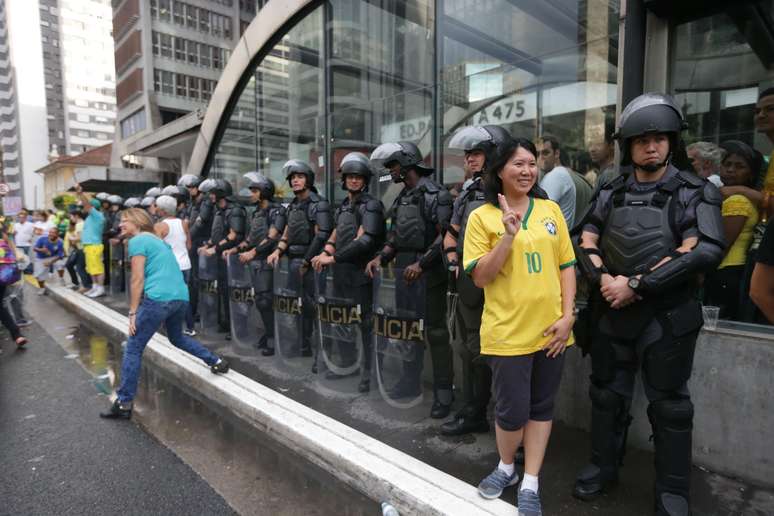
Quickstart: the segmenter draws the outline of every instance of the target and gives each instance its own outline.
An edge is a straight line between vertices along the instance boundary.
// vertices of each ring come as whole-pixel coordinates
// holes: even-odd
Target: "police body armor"
[[[428,248],[437,235],[436,226],[425,219],[425,210],[427,205],[431,204],[440,191],[442,187],[432,182],[427,182],[405,195],[401,195],[396,201],[394,208],[394,224],[396,253],[395,266],[402,269],[416,262]],[[434,267],[424,272],[428,285],[436,285],[445,281],[445,273],[442,267]]]
[[[287,213],[288,243],[288,255],[293,258],[303,255],[306,251],[314,236],[314,219],[311,215],[312,209],[312,205],[318,203],[320,198],[311,192],[307,200],[300,202],[293,201],[289,206]]]
[[[479,176],[472,181],[465,189],[462,195],[464,195],[464,204],[459,235],[456,248],[457,250],[458,261],[461,263],[463,259],[463,250],[466,227],[470,215],[474,210],[483,205],[486,201],[482,181]],[[483,289],[476,287],[470,275],[463,272],[457,276],[456,286],[460,301],[470,308],[482,308],[484,300]]]

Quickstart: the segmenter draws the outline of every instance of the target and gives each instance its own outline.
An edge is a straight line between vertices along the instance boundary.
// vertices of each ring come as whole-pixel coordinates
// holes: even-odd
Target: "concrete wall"
[[[694,462],[716,472],[744,479],[756,484],[767,486],[774,485],[774,446],[770,441],[774,427],[774,405],[771,398],[774,393],[774,335],[719,329],[715,331],[702,330],[697,345],[693,373],[689,386],[695,408],[694,431]],[[589,357],[582,358],[579,349],[572,349],[567,352],[563,379],[557,401],[557,419],[571,426],[588,430],[590,423],[589,378],[591,370]],[[649,442],[651,431],[646,412],[647,402],[638,376],[632,411],[634,419],[629,435],[629,446],[650,450],[653,444]],[[590,443],[578,443],[588,448]]]

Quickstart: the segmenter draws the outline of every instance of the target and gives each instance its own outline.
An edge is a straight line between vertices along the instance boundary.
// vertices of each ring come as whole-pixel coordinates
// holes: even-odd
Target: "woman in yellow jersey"
[[[488,202],[471,213],[466,227],[463,262],[465,270],[486,294],[481,326],[481,354],[486,357],[493,373],[493,393],[495,400],[496,439],[500,460],[498,467],[479,484],[479,493],[486,498],[498,498],[505,487],[519,481],[514,469],[514,455],[522,441],[525,449],[525,473],[518,495],[519,514],[532,516],[542,514],[538,492],[538,478],[552,426],[553,406],[561,375],[564,349],[573,342],[572,334],[574,301],[576,288],[574,266],[575,258],[565,220],[558,205],[548,200],[537,185],[536,147],[527,139],[516,139],[504,147],[484,178]]]
[[[758,210],[751,200],[740,194],[734,194],[726,198],[722,204],[722,213],[725,237],[727,244],[724,258],[716,271],[707,277],[704,287],[705,293],[704,302],[709,305],[720,306],[720,318],[737,320],[743,299],[747,298],[745,267],[749,247],[753,237],[753,230],[758,221]],[[720,176],[724,185],[733,187],[737,186],[752,187],[763,165],[762,155],[743,142],[732,139],[720,145],[727,152],[720,167]]]

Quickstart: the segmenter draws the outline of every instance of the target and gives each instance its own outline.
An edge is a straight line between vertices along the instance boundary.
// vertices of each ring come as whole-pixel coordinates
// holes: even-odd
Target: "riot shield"
[[[315,274],[317,330],[320,361],[324,367],[320,367],[321,379],[333,382],[345,390],[355,391],[357,381],[343,382],[337,381],[357,374],[363,361],[364,348],[362,327],[370,311],[363,304],[369,301],[358,295],[365,289],[358,279],[363,273],[351,264],[335,264]]]
[[[425,346],[426,283],[424,276],[412,282],[405,281],[404,269],[391,266],[379,268],[374,278],[373,328],[375,371],[380,394],[389,405],[399,408],[411,408],[421,403],[423,399],[423,389],[421,379]]]
[[[256,322],[256,326],[259,338],[257,342],[258,347],[274,348],[274,324],[273,301],[273,269],[269,267],[264,259],[249,261],[250,274],[251,274],[254,296],[254,305],[259,316]]]
[[[218,266],[217,260],[220,259],[217,255],[209,256],[199,255],[199,299],[200,329],[206,335],[216,335],[218,328],[218,293],[217,288]]]
[[[128,254],[128,241],[124,241],[122,244],[123,248],[123,254],[126,258],[123,260],[123,264],[124,274],[123,273],[124,288],[125,296],[126,294],[127,303],[131,303],[131,260]]]
[[[275,266],[274,273],[273,294],[273,305],[275,321],[275,350],[278,357],[287,364],[301,368],[310,368],[313,362],[311,358],[312,354],[310,345],[311,335],[308,313],[310,307],[304,306],[309,302],[304,297],[304,277],[301,272],[302,260],[283,257]]]
[[[119,296],[125,287],[124,280],[124,261],[125,257],[124,252],[124,246],[122,242],[115,244],[110,244],[109,252],[110,282],[109,280],[110,295],[114,297]]]
[[[250,268],[249,264],[240,263],[238,253],[227,256],[227,273],[230,301],[230,315],[232,340],[242,348],[246,350],[253,350],[258,337],[256,332],[257,314],[255,307],[255,296]]]

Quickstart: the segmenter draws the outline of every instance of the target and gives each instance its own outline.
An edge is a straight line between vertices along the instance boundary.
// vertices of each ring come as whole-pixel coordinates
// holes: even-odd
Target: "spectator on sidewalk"
[[[120,225],[123,236],[129,239],[128,254],[131,264],[131,289],[128,337],[121,368],[121,384],[117,391],[117,398],[109,410],[100,414],[102,418],[117,419],[130,419],[132,411],[132,403],[136,393],[141,369],[142,354],[148,342],[163,323],[169,340],[173,345],[203,360],[215,374],[228,372],[228,362],[212,353],[195,340],[183,334],[183,324],[188,308],[189,292],[171,247],[154,234],[153,221],[143,209],[129,208],[123,212]]]
[[[79,293],[85,293],[92,289],[93,284],[91,278],[86,271],[85,264],[85,257],[83,252],[82,235],[84,223],[82,214],[79,210],[70,214],[70,225],[66,236],[66,240],[69,244],[69,253],[66,267],[70,275],[74,288],[77,288]]]
[[[48,214],[43,210],[38,210],[33,213],[33,236],[31,240],[31,246],[35,243],[39,237],[47,235],[49,230],[52,226],[47,220]]]
[[[105,224],[105,215],[100,211],[101,203],[96,199],[89,199],[83,192],[81,185],[76,183],[74,187],[77,194],[83,205],[83,210],[86,215],[84,226],[81,238],[87,273],[91,276],[93,287],[84,294],[88,297],[95,298],[105,295],[104,283],[105,275],[105,268],[103,260],[104,247],[103,242],[103,235]]]
[[[162,195],[156,199],[157,216],[161,219],[154,227],[156,235],[161,238],[171,247],[187,285],[189,284],[192,265],[189,255],[191,244],[188,222],[176,217],[177,209],[177,199],[167,195]],[[190,303],[185,318],[186,328],[184,333],[189,336],[195,336],[193,313],[192,315]]]
[[[750,297],[771,324],[774,324],[774,226],[770,222],[767,227],[755,258],[757,262],[753,271],[749,290]]]
[[[720,173],[721,167],[721,162],[724,157],[724,150],[713,143],[700,141],[688,145],[686,149],[687,155],[691,162],[693,170],[701,177],[711,182],[719,188],[724,186]]]
[[[25,327],[31,324],[25,314],[24,309],[24,277],[20,274],[17,282],[9,284],[6,288],[6,294],[3,300],[4,305],[13,318],[18,327]],[[20,249],[16,246],[16,262],[19,270],[24,271],[32,268],[32,262],[28,256]]]
[[[9,332],[16,345],[20,348],[27,344],[27,339],[22,336],[19,328],[11,314],[7,311],[5,300],[8,284],[18,272],[6,275],[4,270],[4,274],[0,275],[3,279],[0,283],[0,320]],[[0,225],[0,267],[16,266],[16,250],[12,238],[9,237],[8,228],[4,220]]]
[[[46,295],[45,283],[48,279],[52,269],[56,271],[62,281],[64,281],[64,247],[63,242],[59,237],[59,233],[56,227],[51,227],[47,236],[42,236],[36,241],[34,249],[35,253],[34,268],[34,275],[39,285],[38,295]]]
[[[14,225],[14,241],[16,248],[22,251],[29,256],[31,247],[33,242],[34,225],[32,221],[29,220],[29,214],[26,209],[22,209],[18,214],[16,223]],[[24,272],[31,273],[31,269]]]

